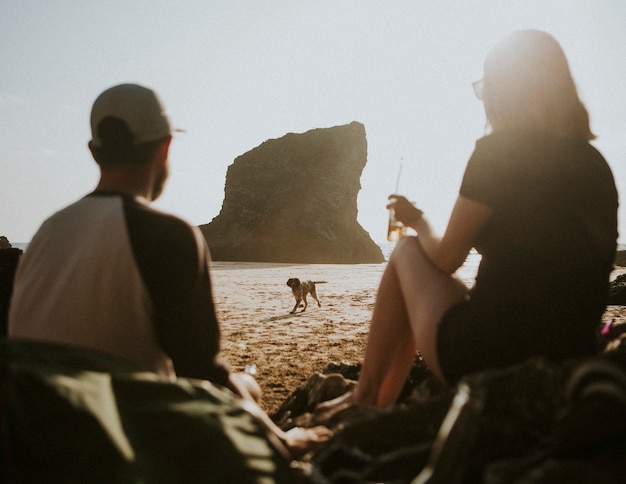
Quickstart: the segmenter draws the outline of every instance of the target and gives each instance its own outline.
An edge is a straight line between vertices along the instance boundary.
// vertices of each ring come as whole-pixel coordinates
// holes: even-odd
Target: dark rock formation
[[[626,267],[626,251],[622,250],[619,250],[616,252],[615,265],[622,267]]]
[[[10,242],[6,236],[0,236],[0,249],[7,249],[12,248],[12,246]]]
[[[324,398],[330,394],[321,390],[320,382],[333,381],[331,388],[340,387],[337,373],[323,378],[316,374],[299,391],[289,408],[282,408],[282,412],[292,412],[293,423],[302,426],[324,424],[336,431],[334,437],[307,459],[313,469],[313,483],[410,482],[482,483],[497,484],[516,482],[538,483],[557,482],[622,482],[626,466],[626,341],[622,338],[597,357],[555,365],[537,358],[506,369],[484,371],[467,377],[454,389],[425,390],[425,382],[433,378],[417,368],[425,381],[413,383],[413,391],[396,405],[386,409],[350,407],[333,412],[307,413],[297,416],[297,407],[311,409],[316,397]],[[339,369],[353,376],[355,369],[345,365]]]
[[[228,169],[225,187],[225,197],[220,214],[208,224],[200,226],[215,260],[225,260],[304,263],[379,263],[384,261],[383,253],[357,221],[357,196],[360,189],[360,177],[367,159],[367,146],[364,126],[356,121],[348,125],[312,130],[302,134],[288,134],[279,139],[269,140],[245,154],[238,157]]]
[[[12,248],[10,243],[8,248],[0,248],[0,338],[7,336],[8,316],[9,304],[13,289],[13,282],[18,263],[23,251],[17,248]],[[0,241],[4,238],[5,237],[0,237]]]
[[[626,274],[620,274],[616,279],[612,281],[610,285],[609,298],[609,305],[626,305]]]
[[[300,466],[308,482],[315,484],[378,482],[409,483],[439,482],[500,484],[518,482],[541,484],[557,482],[622,482],[626,471],[626,332],[622,329],[603,339],[604,351],[595,357],[569,361],[556,365],[537,357],[508,368],[480,372],[467,376],[454,388],[446,388],[438,383],[419,358],[415,362],[411,375],[397,405],[384,409],[368,407],[346,407],[328,411],[315,410],[316,403],[354,386],[362,366],[345,363],[327,365],[322,375],[314,375],[288,399],[273,418],[283,427],[325,425],[336,432],[331,440],[316,451],[302,459],[308,466]]]

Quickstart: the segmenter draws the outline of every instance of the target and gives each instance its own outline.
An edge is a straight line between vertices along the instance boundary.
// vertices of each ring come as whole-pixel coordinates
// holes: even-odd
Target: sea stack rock
[[[208,224],[199,226],[209,245],[214,260],[295,263],[379,263],[384,261],[383,253],[357,221],[357,196],[360,189],[360,177],[367,160],[367,143],[363,123],[353,122],[348,125],[312,130],[302,134],[290,133],[279,139],[268,140],[252,150],[236,158],[227,171],[224,200],[220,213]]]

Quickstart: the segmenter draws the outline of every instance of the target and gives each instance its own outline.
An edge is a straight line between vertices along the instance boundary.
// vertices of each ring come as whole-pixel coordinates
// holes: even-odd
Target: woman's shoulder
[[[545,132],[529,130],[501,130],[489,133],[477,140],[477,144],[482,145],[494,145],[525,144],[532,140],[546,142],[556,142],[558,138],[555,136]]]
[[[477,144],[495,145],[500,144],[520,143],[527,144],[542,144],[562,146],[585,146],[592,147],[589,141],[585,139],[570,137],[565,137],[557,135],[547,131],[539,130],[529,130],[503,130],[492,132],[478,139]]]
[[[506,164],[516,159],[529,148],[532,144],[536,143],[536,138],[527,132],[513,131],[499,131],[485,135],[477,140],[470,161],[474,164],[482,165],[486,164],[490,165],[495,164],[497,165]]]
[[[494,155],[514,155],[514,157],[529,156],[533,157],[537,155],[555,157],[563,156],[567,158],[604,159],[601,153],[587,140],[582,139],[561,137],[545,131],[521,130],[505,130],[491,133],[477,140],[475,150],[479,153],[490,153]]]

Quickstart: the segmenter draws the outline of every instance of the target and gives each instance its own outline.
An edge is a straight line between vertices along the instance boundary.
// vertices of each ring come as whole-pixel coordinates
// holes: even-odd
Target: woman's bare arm
[[[478,234],[491,215],[492,210],[484,204],[459,195],[452,212],[446,230],[442,238],[434,234],[431,226],[427,219],[423,217],[423,212],[410,203],[406,198],[398,195],[393,195],[389,197],[396,200],[389,204],[389,208],[394,208],[397,219],[405,225],[414,229],[417,233],[421,246],[432,261],[443,271],[449,274],[454,273],[464,262],[475,241]]]

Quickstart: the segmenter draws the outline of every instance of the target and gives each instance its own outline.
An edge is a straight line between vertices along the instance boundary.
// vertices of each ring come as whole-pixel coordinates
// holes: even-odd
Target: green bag
[[[0,344],[0,428],[3,477],[5,482],[208,483],[214,482],[265,483],[294,481],[288,462],[270,440],[263,425],[241,407],[236,398],[226,390],[199,380],[183,379],[172,381],[150,372],[141,372],[131,365],[107,356],[85,350],[23,341],[3,340]]]

